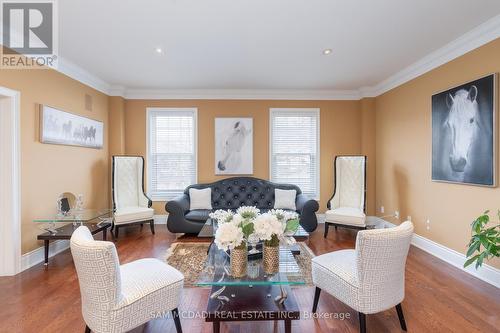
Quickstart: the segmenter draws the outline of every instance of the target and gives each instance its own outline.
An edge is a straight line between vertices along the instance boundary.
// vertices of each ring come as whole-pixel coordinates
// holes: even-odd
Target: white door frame
[[[0,182],[2,185],[0,188],[0,276],[9,276],[17,274],[21,271],[21,209],[20,204],[21,200],[20,179],[20,92],[3,87],[0,87],[0,154],[2,155],[0,159]]]

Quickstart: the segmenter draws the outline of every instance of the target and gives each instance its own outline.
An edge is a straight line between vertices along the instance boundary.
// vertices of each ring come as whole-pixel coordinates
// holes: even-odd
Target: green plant
[[[471,223],[472,236],[468,246],[467,255],[468,260],[464,263],[464,268],[475,262],[476,269],[481,266],[484,260],[500,256],[500,224],[492,226],[488,226],[490,220],[489,211],[486,212]],[[500,218],[500,209],[497,213],[499,220]]]

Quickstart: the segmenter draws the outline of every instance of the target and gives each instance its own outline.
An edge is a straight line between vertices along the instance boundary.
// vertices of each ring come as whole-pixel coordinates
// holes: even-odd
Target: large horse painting
[[[215,118],[215,174],[220,175],[227,174],[248,175],[253,173],[253,123],[252,118]]]
[[[467,83],[432,96],[432,180],[487,186],[496,186],[496,85],[497,75],[493,74],[474,81]]]

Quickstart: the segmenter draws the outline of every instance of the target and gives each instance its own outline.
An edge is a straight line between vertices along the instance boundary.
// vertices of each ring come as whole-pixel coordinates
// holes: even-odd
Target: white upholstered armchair
[[[114,213],[113,218],[113,227],[115,240],[118,238],[119,228],[126,225],[139,224],[150,223],[151,232],[154,234],[154,211],[151,207],[152,203],[144,192],[144,158],[141,156],[113,156],[112,161],[112,186],[113,208]]]
[[[359,313],[360,327],[360,332],[366,332],[366,323],[365,318],[366,314],[371,314],[383,311],[395,306],[397,311],[401,327],[406,332],[406,327],[401,304],[404,298],[405,292],[404,288],[405,264],[413,232],[413,226],[411,222],[407,221],[396,227],[385,229],[377,229],[360,231],[357,236],[355,249],[336,251],[318,256],[312,259],[312,274],[313,282],[316,287],[312,311],[316,312],[321,291],[324,290]]]
[[[355,229],[366,229],[366,217],[365,213],[366,191],[366,156],[336,156],[334,163],[334,175],[335,181],[334,190],[334,194],[327,204],[328,209],[325,213],[325,224],[324,237],[326,238],[328,234],[328,230],[330,226],[335,226],[335,230],[339,226]]]
[[[112,333],[126,332],[145,323],[159,315],[171,312],[178,333],[182,332],[177,306],[178,306],[183,285],[184,276],[174,268],[159,260],[150,258],[134,261],[120,266],[114,243],[105,241],[95,241],[87,227],[81,226],[74,231],[70,242],[71,250],[77,273],[81,292],[82,312],[86,325],[85,332]]]

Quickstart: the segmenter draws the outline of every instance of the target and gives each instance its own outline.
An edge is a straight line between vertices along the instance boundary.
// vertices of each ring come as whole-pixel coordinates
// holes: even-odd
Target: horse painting
[[[453,182],[494,186],[494,107],[493,90],[488,92],[488,82],[475,82],[472,84],[464,85],[441,94],[433,96],[433,180],[439,180]]]
[[[253,169],[252,162],[252,120],[247,118],[240,119],[230,118],[216,118],[216,174],[251,174]]]

